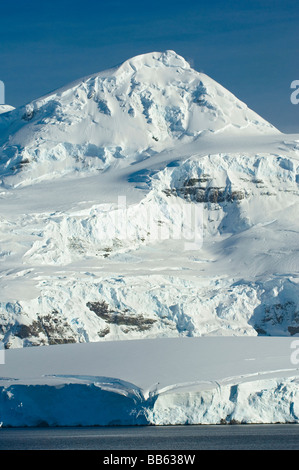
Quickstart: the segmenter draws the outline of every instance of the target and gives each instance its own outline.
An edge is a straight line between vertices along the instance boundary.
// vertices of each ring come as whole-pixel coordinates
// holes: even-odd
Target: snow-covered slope
[[[234,139],[232,151],[225,140],[202,139],[203,149],[200,153],[197,143],[177,148],[137,162],[129,160],[128,166],[115,167],[101,175],[79,178],[70,178],[17,188],[3,189],[1,193],[1,312],[2,338],[8,347],[18,347],[30,345],[168,336],[232,335],[295,335],[299,332],[298,277],[298,153],[295,141],[278,136],[254,141],[262,150],[259,154],[250,141]],[[190,250],[180,231],[184,206],[202,214],[202,224],[198,227],[201,242]],[[125,205],[117,205],[117,196],[127,197]]]
[[[106,169],[112,164],[127,157],[138,156],[143,152],[147,152],[151,155],[174,146],[179,142],[190,142],[206,133],[233,132],[249,134],[278,132],[275,128],[255,113],[228,91],[209,77],[192,69],[184,59],[171,50],[163,53],[152,53],[139,56],[125,62],[118,67],[80,80],[26,105],[3,117],[0,121],[1,136],[0,141],[1,173],[6,175],[13,174],[12,178],[6,180],[7,184],[29,184],[36,180],[60,177],[63,173],[92,172]],[[21,168],[23,175],[18,175]]]
[[[116,68],[81,80],[0,117],[1,140],[0,235],[1,338],[10,348],[34,345],[169,336],[234,335],[295,335],[299,332],[298,275],[298,221],[299,137],[283,135],[210,78],[191,69],[185,60],[171,51],[135,57]],[[194,216],[199,216],[199,222],[194,226]],[[183,226],[192,237],[186,238]]]

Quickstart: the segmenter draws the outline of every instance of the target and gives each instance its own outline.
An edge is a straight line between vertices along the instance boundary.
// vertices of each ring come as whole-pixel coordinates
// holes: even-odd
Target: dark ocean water
[[[299,425],[294,424],[286,425],[235,425],[213,426],[182,426],[142,427],[64,428],[20,428],[0,429],[0,450],[7,450],[142,450],[231,450],[286,450],[299,449]]]

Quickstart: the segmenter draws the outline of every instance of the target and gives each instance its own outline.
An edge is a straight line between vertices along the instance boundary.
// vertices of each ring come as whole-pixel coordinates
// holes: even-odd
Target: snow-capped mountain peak
[[[190,69],[190,65],[182,56],[178,55],[175,51],[171,50],[167,50],[164,52],[155,52],[143,54],[139,55],[127,60],[120,65],[117,69],[119,71],[126,70],[130,67],[137,71],[145,67],[155,68],[162,67],[173,67],[186,69]]]
[[[191,142],[205,134],[224,133],[251,134],[278,133],[276,129],[250,109],[232,94],[212,79],[207,76],[192,69],[187,61],[172,51],[143,54],[128,60],[113,69],[86,77],[0,117],[0,163],[3,176],[22,173],[11,181],[24,182],[23,174],[30,183],[35,179],[52,178],[67,173],[99,170],[108,168],[114,160],[129,157],[138,158],[144,152],[155,153],[172,147],[179,142]]]

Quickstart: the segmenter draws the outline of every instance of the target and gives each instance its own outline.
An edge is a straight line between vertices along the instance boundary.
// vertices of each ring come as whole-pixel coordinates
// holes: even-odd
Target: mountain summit
[[[186,60],[172,51],[149,53],[135,57],[112,69],[79,80],[0,117],[0,129],[2,134],[0,151],[1,171],[2,175],[10,175],[21,170],[34,172],[35,177],[42,178],[46,174],[61,174],[78,170],[82,171],[90,168],[105,169],[116,159],[139,155],[144,151],[159,152],[180,142],[190,142],[205,134],[222,133],[253,134],[278,133],[276,129],[250,109],[222,86],[207,76],[192,69]]]

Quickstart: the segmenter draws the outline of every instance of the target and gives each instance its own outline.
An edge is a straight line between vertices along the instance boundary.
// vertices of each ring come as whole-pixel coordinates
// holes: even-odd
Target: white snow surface
[[[0,118],[0,337],[8,350],[7,357],[21,356],[19,347],[36,358],[44,351],[69,351],[93,346],[73,343],[95,343],[98,348],[107,347],[104,356],[108,362],[110,345],[121,347],[118,343],[140,345],[149,341],[193,341],[213,336],[219,341],[231,337],[247,340],[272,340],[276,344],[277,338],[253,338],[257,336],[281,337],[286,343],[299,335],[299,266],[298,233],[299,135],[284,135],[211,78],[192,69],[184,59],[172,51],[147,54],[130,59],[118,67],[80,80],[17,109],[5,109]],[[157,393],[154,402],[145,404],[147,386],[136,375],[113,373],[103,367],[89,375],[113,377],[113,389],[117,380],[128,382],[134,391],[129,404],[118,402],[118,412],[112,418],[107,404],[107,416],[99,418],[97,423],[132,422],[130,412],[138,387],[142,411],[135,423],[219,422],[224,419],[248,422],[297,421],[297,378],[274,374],[245,386],[236,378],[237,393],[230,384],[222,383],[220,392],[177,387],[175,392]],[[72,395],[82,409],[85,393],[91,393],[89,400],[97,400],[99,389],[92,378],[86,382],[64,383],[62,389],[42,381],[36,389],[31,383],[5,382],[2,401],[11,406],[3,423],[70,423],[61,405],[61,416],[44,416],[41,401],[49,399],[67,403]],[[182,227],[193,228],[192,222],[181,217],[190,211],[201,216],[191,240],[180,236]],[[27,400],[37,402],[38,410],[26,405],[28,416],[16,413]],[[166,381],[165,386],[202,380],[195,378]],[[247,375],[247,366],[234,374],[234,360],[228,376]],[[62,375],[85,375],[66,366]],[[93,413],[86,421],[74,414],[74,423],[92,423]],[[272,403],[272,415],[261,410],[265,403]],[[115,396],[105,392],[101,400],[114,400]],[[242,402],[250,403],[250,410],[243,413]],[[15,377],[7,365],[4,377]],[[30,377],[27,362],[24,368],[26,377]],[[264,371],[278,371],[273,364]]]
[[[218,335],[295,335],[299,332],[298,279],[298,197],[299,159],[295,136],[271,135],[247,139],[239,136],[233,139],[209,137],[187,145],[182,145],[136,162],[134,158],[95,176],[69,176],[25,186],[3,187],[0,193],[0,232],[1,236],[0,267],[2,339],[9,348],[32,345],[152,337]],[[195,249],[186,249],[186,240],[169,236],[182,226],[182,205],[199,210],[202,215],[202,243]],[[126,197],[126,205],[118,206],[118,197]],[[166,237],[153,236],[161,230],[166,230]],[[146,219],[149,214],[151,221],[150,229]]]

